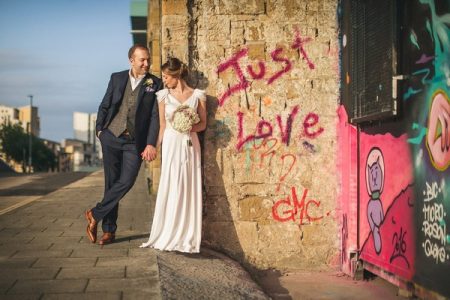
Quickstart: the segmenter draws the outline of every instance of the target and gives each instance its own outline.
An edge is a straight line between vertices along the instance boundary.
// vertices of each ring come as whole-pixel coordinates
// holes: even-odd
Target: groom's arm
[[[113,91],[113,75],[111,75],[107,89],[102,101],[101,102],[98,109],[96,124],[96,134],[98,137],[100,130],[101,132],[105,124],[105,120],[107,116],[109,108],[111,107]]]

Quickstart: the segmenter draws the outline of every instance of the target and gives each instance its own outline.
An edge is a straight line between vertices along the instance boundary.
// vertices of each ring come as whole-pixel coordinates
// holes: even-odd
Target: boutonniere
[[[154,92],[155,90],[153,86],[154,84],[153,79],[150,78],[148,79],[144,82],[145,90],[145,92]]]

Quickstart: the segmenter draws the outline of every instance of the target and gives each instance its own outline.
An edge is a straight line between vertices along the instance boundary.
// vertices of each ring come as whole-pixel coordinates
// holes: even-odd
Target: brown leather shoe
[[[89,210],[85,212],[85,213],[86,220],[88,221],[88,225],[86,230],[88,237],[92,243],[95,243],[97,239],[97,222],[94,218],[91,210]]]
[[[105,232],[99,242],[100,245],[104,245],[109,244],[114,242],[115,238],[115,233],[113,233]]]

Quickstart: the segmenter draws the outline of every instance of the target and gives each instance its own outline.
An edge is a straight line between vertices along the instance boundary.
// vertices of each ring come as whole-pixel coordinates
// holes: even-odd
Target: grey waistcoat
[[[141,88],[143,79],[134,90],[132,90],[130,80],[128,80],[121,105],[117,114],[107,128],[117,137],[121,135],[126,129],[132,138],[136,137],[135,136],[135,120],[137,101],[137,97]]]

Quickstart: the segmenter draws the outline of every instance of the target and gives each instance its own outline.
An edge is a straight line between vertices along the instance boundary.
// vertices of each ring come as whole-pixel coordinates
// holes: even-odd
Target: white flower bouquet
[[[172,123],[172,127],[179,132],[188,134],[191,130],[193,125],[199,123],[200,119],[196,111],[192,108],[186,105],[182,105],[178,106],[173,115]]]

